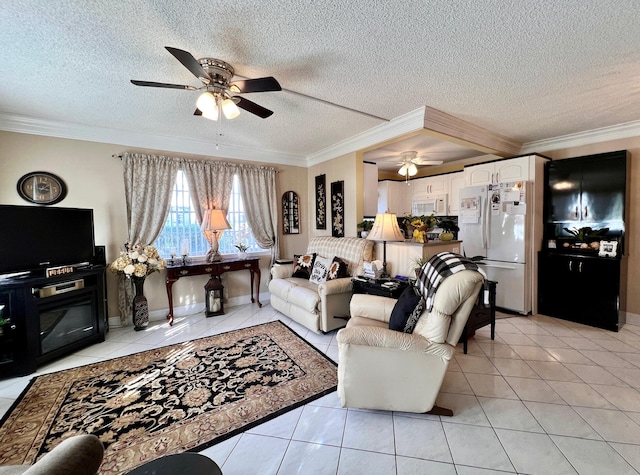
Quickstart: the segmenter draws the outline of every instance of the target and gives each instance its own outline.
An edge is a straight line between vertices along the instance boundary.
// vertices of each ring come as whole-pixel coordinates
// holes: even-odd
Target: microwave
[[[431,198],[416,200],[413,203],[412,210],[412,214],[417,216],[434,214],[438,216],[447,215],[447,195],[438,195],[438,196]]]

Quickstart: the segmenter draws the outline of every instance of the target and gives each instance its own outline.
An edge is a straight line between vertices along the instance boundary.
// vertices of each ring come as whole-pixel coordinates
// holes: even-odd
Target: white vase
[[[237,257],[242,260],[246,260],[248,256],[247,252],[244,252],[242,251],[238,253]]]

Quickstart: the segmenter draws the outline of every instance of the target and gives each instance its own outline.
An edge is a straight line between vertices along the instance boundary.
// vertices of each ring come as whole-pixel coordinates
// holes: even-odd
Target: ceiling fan
[[[441,160],[428,160],[423,157],[419,157],[416,151],[407,151],[401,153],[401,159],[402,161],[398,163],[399,168],[398,172],[400,175],[408,177],[416,175],[418,171],[417,166],[428,165],[440,165],[444,162]]]
[[[132,84],[138,86],[183,89],[193,91],[204,91],[197,100],[194,115],[202,116],[211,120],[217,120],[222,112],[227,119],[232,119],[240,115],[239,107],[263,119],[271,116],[274,112],[242,97],[234,94],[241,94],[271,91],[282,91],[281,86],[273,76],[253,79],[246,79],[230,82],[234,75],[234,70],[231,65],[221,60],[213,58],[204,58],[196,59],[190,52],[167,46],[164,48],[203,83],[198,87],[194,86],[135,80],[131,80]]]

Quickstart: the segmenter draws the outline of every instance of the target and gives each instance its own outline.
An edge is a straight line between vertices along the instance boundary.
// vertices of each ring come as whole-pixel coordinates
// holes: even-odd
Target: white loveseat
[[[271,305],[280,312],[315,332],[327,332],[345,326],[349,311],[349,304],[352,293],[351,276],[363,274],[363,263],[372,260],[373,242],[365,239],[349,237],[342,238],[326,237],[315,237],[310,240],[306,253],[314,253],[325,258],[340,257],[347,265],[348,277],[340,278],[317,284],[303,278],[293,277],[293,264],[276,264],[271,268],[272,279],[269,284],[270,298]]]

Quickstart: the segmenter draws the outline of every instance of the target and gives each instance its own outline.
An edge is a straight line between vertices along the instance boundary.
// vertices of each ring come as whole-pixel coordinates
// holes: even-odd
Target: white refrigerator
[[[482,257],[478,263],[485,272],[488,279],[497,282],[496,293],[496,306],[526,315],[532,311],[531,279],[532,233],[531,204],[527,213],[527,182],[519,181],[464,188],[460,190],[459,237],[462,242],[462,253],[467,257]]]

